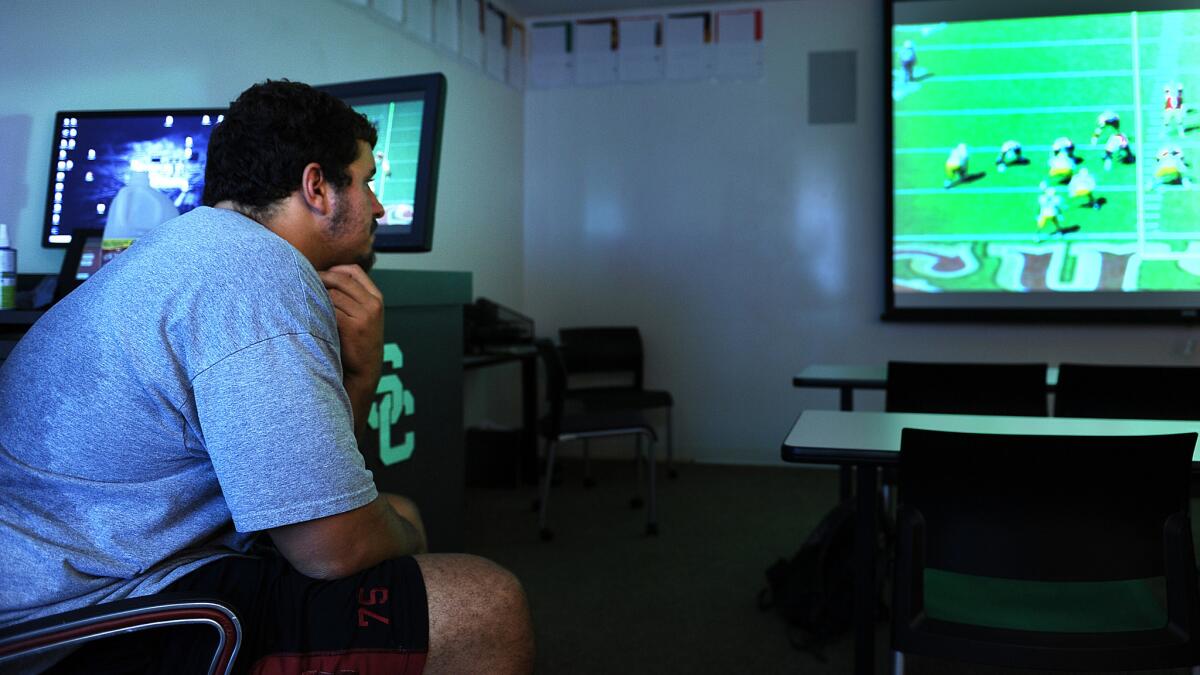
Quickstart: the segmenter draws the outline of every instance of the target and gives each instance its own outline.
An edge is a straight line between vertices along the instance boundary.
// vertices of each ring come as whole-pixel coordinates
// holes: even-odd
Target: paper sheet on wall
[[[483,21],[483,9],[482,0],[462,0],[461,7],[461,45],[463,58],[475,65],[482,67],[484,56]]]
[[[621,18],[618,23],[619,44],[618,57],[618,72],[620,81],[633,82],[657,80],[663,78],[664,62],[662,51],[662,16]]]
[[[762,9],[750,9],[748,10],[733,10],[717,12],[716,17],[717,58],[716,73],[718,77],[736,79],[759,79],[763,74],[764,50],[762,36]]]
[[[417,37],[427,42],[433,42],[433,9],[431,0],[406,0],[406,14],[404,24],[405,28]]]
[[[439,46],[456,53],[460,50],[460,21],[459,0],[435,0],[434,7],[434,31],[435,41]]]
[[[507,20],[504,14],[489,4],[486,11],[485,30],[486,53],[485,60],[486,70],[491,76],[504,81],[507,76],[507,49],[505,32]]]
[[[525,88],[526,47],[525,29],[523,25],[514,22],[510,24],[510,36],[508,48],[508,84],[521,90]]]
[[[387,18],[397,22],[402,22],[404,18],[404,0],[374,0],[371,5],[375,10]],[[364,1],[359,4],[365,5],[368,3]]]
[[[575,27],[575,84],[587,85],[612,83],[617,80],[617,57],[615,49],[616,29],[616,19],[577,21]]]
[[[711,14],[704,12],[687,14],[669,15],[666,22],[666,73],[670,79],[696,79],[708,77],[713,74],[714,62],[710,41],[711,35]]]
[[[537,87],[560,87],[573,83],[571,40],[571,24],[567,22],[556,23],[536,24],[531,28],[530,85]]]

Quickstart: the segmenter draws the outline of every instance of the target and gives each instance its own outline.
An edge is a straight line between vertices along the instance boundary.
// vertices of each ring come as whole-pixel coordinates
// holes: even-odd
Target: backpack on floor
[[[825,661],[824,648],[850,630],[853,626],[854,586],[855,507],[853,501],[844,501],[824,516],[791,559],[780,559],[766,570],[767,587],[760,591],[757,601],[761,610],[773,608],[789,623],[789,639],[796,648],[811,653],[821,661]],[[886,550],[881,545],[877,551],[877,580],[882,584],[886,562]],[[880,534],[885,535],[885,520],[880,520]],[[882,597],[881,584],[876,595]]]

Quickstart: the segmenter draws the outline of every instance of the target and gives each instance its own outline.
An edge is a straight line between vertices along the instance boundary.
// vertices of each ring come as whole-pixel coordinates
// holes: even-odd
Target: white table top
[[[784,461],[802,463],[847,464],[861,463],[890,464],[898,463],[901,429],[908,428],[962,432],[1060,435],[1095,435],[1099,436],[1163,434],[1200,431],[1200,421],[1128,420],[1047,417],[1032,417],[814,410],[805,410],[798,418],[783,444],[782,455]],[[1200,462],[1200,443],[1193,455],[1193,464]]]
[[[793,385],[799,387],[815,387],[836,388],[846,386],[862,389],[883,389],[886,385],[886,364],[863,365],[813,364],[804,368],[793,377]],[[1047,388],[1052,389],[1056,386],[1058,375],[1058,366],[1049,366],[1047,373]]]

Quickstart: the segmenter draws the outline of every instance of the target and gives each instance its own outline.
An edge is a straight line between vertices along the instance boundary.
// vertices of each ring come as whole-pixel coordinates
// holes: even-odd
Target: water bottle
[[[8,231],[7,225],[0,223],[0,310],[16,309],[17,271],[17,250],[11,246]]]

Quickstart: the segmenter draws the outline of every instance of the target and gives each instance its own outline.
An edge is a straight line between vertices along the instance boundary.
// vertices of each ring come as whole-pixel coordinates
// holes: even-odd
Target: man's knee
[[[415,556],[425,580],[429,611],[430,639],[430,672],[453,672],[464,664],[489,665],[489,672],[527,672],[532,669],[533,635],[528,603],[522,585],[512,573],[484,558],[459,554]]]

